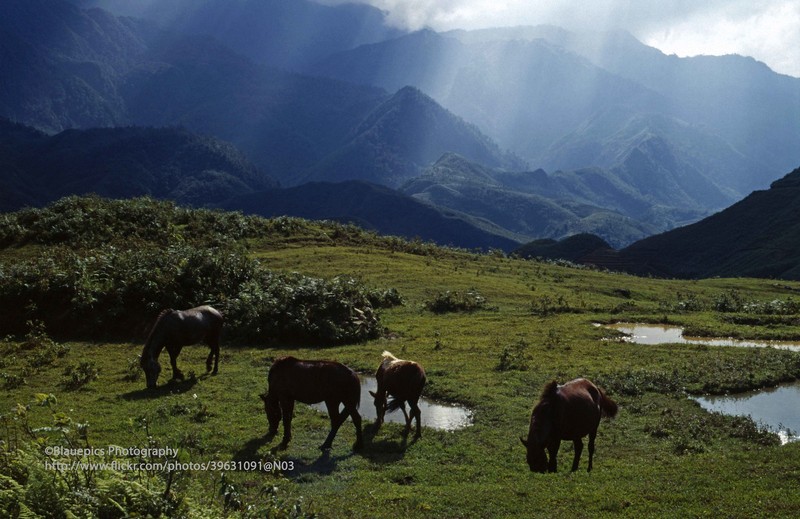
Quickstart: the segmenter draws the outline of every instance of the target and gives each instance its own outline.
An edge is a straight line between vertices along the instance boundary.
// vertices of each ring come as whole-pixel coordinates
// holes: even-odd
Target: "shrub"
[[[487,303],[485,298],[475,289],[471,289],[465,292],[453,291],[439,292],[432,300],[426,301],[425,306],[428,310],[437,313],[460,312],[471,312],[487,308]]]

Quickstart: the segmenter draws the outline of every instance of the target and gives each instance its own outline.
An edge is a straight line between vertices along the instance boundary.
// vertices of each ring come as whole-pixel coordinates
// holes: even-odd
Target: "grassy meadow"
[[[241,253],[275,273],[329,279],[346,274],[372,290],[396,289],[404,303],[377,310],[382,331],[375,338],[324,345],[224,337],[218,376],[204,374],[205,346],[185,347],[178,361],[188,380],[171,383],[166,352],[158,390],[147,391],[137,362],[144,337],[140,329],[124,337],[81,339],[52,335],[40,327],[8,337],[0,345],[1,420],[0,505],[12,517],[27,513],[64,518],[78,509],[107,517],[144,516],[229,517],[396,517],[404,515],[438,517],[797,517],[800,513],[800,442],[784,445],[750,420],[707,413],[686,394],[737,392],[800,379],[800,354],[776,350],[675,345],[645,346],[628,343],[596,324],[623,321],[679,324],[694,334],[800,340],[800,316],[794,306],[800,284],[773,280],[725,279],[686,281],[649,279],[549,263],[508,258],[499,253],[479,254],[383,239],[349,229],[347,236],[332,233],[343,228],[307,223],[293,230],[241,237]],[[266,390],[266,374],[272,360],[281,355],[338,360],[363,373],[374,373],[383,350],[423,363],[429,377],[424,396],[467,406],[473,411],[474,425],[455,432],[424,429],[421,439],[403,438],[401,425],[387,423],[375,434],[365,419],[366,446],[353,453],[354,430],[349,420],[342,426],[328,454],[317,450],[329,430],[326,416],[297,403],[291,443],[286,450],[274,451],[281,438],[266,439],[267,424],[259,394]],[[585,472],[589,452],[584,452],[579,471],[571,474],[572,444],[562,443],[557,474],[531,474],[518,436],[526,435],[530,411],[547,380],[565,381],[585,376],[604,388],[620,406],[618,417],[600,424],[593,472]],[[183,462],[242,462],[222,469],[159,472],[145,469],[108,471],[45,465],[59,457],[41,453],[51,446],[96,447],[176,447]],[[0,250],[0,277],[9,275],[12,264],[51,254],[51,246],[22,240]],[[282,461],[287,470],[254,470],[249,462]],[[438,313],[430,310],[436,301],[448,303]],[[62,493],[78,491],[68,504]],[[60,461],[73,462],[81,456],[66,455]]]

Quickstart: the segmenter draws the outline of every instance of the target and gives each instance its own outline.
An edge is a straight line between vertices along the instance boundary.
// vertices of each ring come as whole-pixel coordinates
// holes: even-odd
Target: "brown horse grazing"
[[[279,422],[283,419],[284,433],[280,447],[285,448],[291,439],[291,424],[295,401],[312,404],[325,401],[331,424],[331,429],[324,443],[320,446],[321,450],[329,449],[338,430],[349,415],[352,419],[356,429],[356,442],[353,449],[359,449],[363,445],[361,422],[361,417],[357,410],[360,404],[361,388],[359,377],[355,372],[343,364],[331,361],[311,360],[305,361],[288,356],[279,358],[273,362],[268,375],[269,392],[260,396],[264,402],[265,411],[269,424],[269,435],[277,434]],[[342,413],[339,408],[340,403],[345,405]]]
[[[618,407],[614,401],[607,397],[603,390],[588,380],[580,378],[559,386],[554,380],[546,385],[539,402],[532,411],[527,441],[520,436],[521,443],[527,448],[527,461],[531,471],[543,473],[547,470],[556,473],[557,463],[557,455],[561,440],[572,440],[574,445],[573,472],[577,470],[583,447],[582,437],[589,435],[589,456],[588,471],[591,471],[597,431],[602,416],[615,417]],[[545,452],[545,448],[549,454],[549,463]]]
[[[176,360],[183,346],[191,345],[203,341],[211,348],[206,361],[207,371],[212,371],[212,359],[214,360],[213,367],[213,374],[218,373],[219,351],[219,344],[223,320],[222,313],[209,306],[202,306],[183,311],[169,309],[162,311],[156,320],[145,343],[140,360],[140,364],[145,373],[147,388],[155,388],[161,367],[157,359],[165,346],[169,354],[174,379],[184,379],[183,373],[177,367]]]
[[[383,422],[386,411],[392,412],[398,408],[402,410],[406,423],[406,434],[410,431],[412,418],[416,418],[416,430],[415,437],[421,437],[421,412],[418,406],[418,402],[423,388],[426,382],[425,370],[416,362],[398,359],[385,350],[382,355],[382,361],[376,373],[377,385],[377,392],[369,392],[373,398],[376,411],[376,431]],[[407,414],[405,408],[405,402],[409,403],[411,415]],[[393,397],[387,404],[387,394]]]

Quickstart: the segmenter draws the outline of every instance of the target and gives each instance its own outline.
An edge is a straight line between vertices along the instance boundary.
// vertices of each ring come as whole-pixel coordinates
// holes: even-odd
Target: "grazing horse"
[[[547,470],[556,473],[557,463],[557,455],[561,440],[572,440],[574,445],[573,472],[577,470],[583,447],[582,437],[589,435],[589,456],[588,471],[591,471],[597,431],[602,416],[614,417],[618,409],[617,404],[606,396],[605,392],[588,380],[580,378],[560,386],[554,381],[547,384],[544,389],[540,400],[532,411],[528,436],[527,440],[520,437],[521,442],[527,449],[527,461],[531,471],[543,473]],[[545,453],[545,448],[549,454],[549,462]]]
[[[382,361],[376,373],[377,391],[368,393],[373,397],[376,410],[376,431],[383,423],[385,412],[401,409],[405,418],[406,426],[405,434],[410,433],[412,417],[416,419],[416,430],[415,437],[421,437],[421,412],[418,406],[418,402],[423,388],[426,382],[425,370],[416,362],[398,359],[389,352],[385,350],[382,355]],[[405,408],[405,402],[409,403],[411,415],[407,414]],[[387,394],[393,397],[387,404]]]
[[[284,434],[280,447],[285,448],[291,439],[291,425],[295,400],[311,405],[324,401],[330,418],[331,428],[326,440],[320,447],[321,450],[330,449],[336,433],[348,416],[352,418],[356,431],[356,441],[353,449],[358,449],[363,445],[361,422],[361,417],[358,411],[361,394],[361,386],[359,377],[353,370],[338,362],[318,360],[300,360],[290,356],[275,359],[269,371],[268,378],[268,393],[259,395],[264,402],[265,411],[269,424],[269,435],[277,434],[279,423],[283,419]],[[344,403],[344,410],[340,413],[339,404]]]
[[[155,388],[161,367],[157,359],[165,346],[169,354],[174,379],[184,379],[183,373],[177,367],[176,360],[183,346],[191,345],[203,341],[211,348],[206,361],[207,371],[212,371],[212,357],[213,361],[213,375],[218,372],[220,334],[223,323],[223,317],[220,312],[209,306],[202,306],[183,311],[170,309],[162,311],[156,320],[145,343],[140,360],[140,364],[146,375],[146,382],[149,389]]]

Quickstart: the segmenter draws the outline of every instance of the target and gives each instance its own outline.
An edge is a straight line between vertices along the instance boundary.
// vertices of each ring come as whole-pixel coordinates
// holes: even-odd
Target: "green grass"
[[[93,445],[143,446],[151,440],[163,445],[183,446],[193,461],[270,460],[274,457],[294,463],[295,469],[283,475],[250,471],[195,472],[179,481],[194,514],[247,516],[247,505],[260,506],[275,486],[282,511],[302,499],[302,511],[325,517],[395,517],[404,515],[439,517],[502,517],[705,516],[796,517],[800,511],[800,442],[779,447],[774,436],[760,431],[750,422],[708,413],[686,397],[686,392],[743,390],[800,378],[800,355],[790,352],[681,345],[646,346],[603,340],[613,334],[591,323],[621,321],[671,322],[711,334],[764,338],[800,338],[796,319],[750,321],[743,325],[712,309],[715,298],[735,288],[746,299],[764,301],[792,296],[800,284],[748,279],[672,281],[641,278],[456,251],[438,251],[435,256],[393,251],[382,242],[336,245],[317,238],[314,230],[277,239],[251,239],[250,253],[270,269],[325,278],[343,274],[356,277],[373,289],[397,288],[406,304],[380,311],[384,337],[359,344],[300,348],[285,344],[223,344],[219,375],[204,375],[205,346],[185,347],[178,361],[185,374],[195,370],[197,376],[179,384],[165,385],[169,372],[165,361],[158,391],[147,392],[134,364],[141,342],[67,342],[68,352],[41,366],[32,367],[35,350],[25,349],[17,338],[4,342],[0,371],[25,382],[5,389],[0,400],[5,425],[0,440],[14,443],[20,422],[11,409],[31,402],[37,393],[54,393],[59,401],[55,409],[88,426],[88,441]],[[286,451],[270,452],[280,439],[265,440],[267,425],[259,395],[266,389],[266,374],[272,359],[282,354],[339,360],[362,372],[374,372],[385,349],[423,364],[428,374],[427,396],[462,403],[474,410],[474,426],[453,433],[425,429],[420,440],[403,443],[400,425],[386,423],[358,454],[350,449],[356,435],[349,420],[343,425],[327,457],[317,449],[327,435],[328,419],[300,403],[295,409],[294,438]],[[518,436],[526,434],[530,410],[547,380],[565,381],[581,375],[600,383],[622,407],[617,419],[601,422],[593,473],[586,474],[586,452],[579,471],[571,474],[572,445],[562,444],[558,474],[531,474]],[[486,308],[471,312],[432,313],[424,304],[441,292],[474,290],[486,298]],[[93,362],[99,377],[72,390],[64,371],[87,360]],[[51,409],[34,405],[26,416],[32,426],[51,425]],[[504,351],[524,343],[524,356],[504,369],[497,369]],[[243,508],[224,512],[224,488],[232,489]],[[3,251],[4,262],[31,253],[24,248]]]

